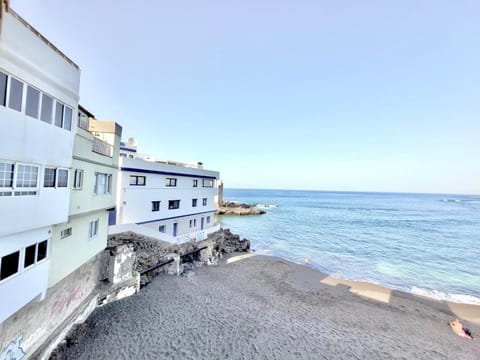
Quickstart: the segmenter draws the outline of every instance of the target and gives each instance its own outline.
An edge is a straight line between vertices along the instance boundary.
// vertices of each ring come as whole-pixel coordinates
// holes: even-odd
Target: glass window
[[[74,189],[81,189],[83,185],[83,170],[76,169],[75,171],[74,180]]]
[[[56,102],[55,115],[55,125],[59,127],[62,127],[63,123],[63,119],[64,105],[58,102]]]
[[[95,192],[97,194],[106,194],[110,192],[110,189],[111,175],[103,173],[96,173]]]
[[[168,208],[171,209],[177,209],[179,208],[180,200],[169,200],[169,204]]]
[[[166,231],[166,226],[164,225],[160,225],[159,228],[159,232],[165,233]]]
[[[145,186],[146,182],[146,177],[144,176],[139,176],[131,175],[130,178],[130,185],[135,186]]]
[[[60,187],[67,187],[68,185],[68,170],[64,169],[58,169],[57,172],[58,177],[58,181],[57,186]]]
[[[26,268],[31,265],[35,263],[36,248],[36,244],[33,244],[33,245],[26,247],[25,251],[24,268]]]
[[[23,91],[23,83],[16,79],[11,77],[10,80],[9,106],[10,108],[18,111],[22,111]]]
[[[44,177],[44,187],[55,187],[56,173],[55,169],[53,168],[45,168]]]
[[[213,187],[213,179],[202,179],[202,186],[205,187]]]
[[[37,187],[38,167],[29,165],[18,165],[17,172],[16,187],[33,188]]]
[[[198,185],[198,181],[199,180],[195,179],[193,181],[193,187],[197,187]]]
[[[192,199],[192,207],[196,207],[197,205],[197,199]]]
[[[30,86],[27,87],[26,105],[26,109],[25,111],[26,115],[36,118],[38,118],[39,114],[39,106],[40,92],[36,89]]]
[[[206,206],[207,204],[207,198],[203,198],[202,201],[203,206]]]
[[[207,216],[206,220],[207,224],[210,223],[211,220],[210,216]]]
[[[13,185],[13,178],[14,166],[13,164],[5,163],[0,163],[0,187],[12,187]]]
[[[65,229],[61,231],[61,239],[63,239],[72,235],[72,229],[71,227],[66,229]]]
[[[160,201],[152,201],[152,211],[159,211],[160,209]]]
[[[45,122],[51,124],[52,120],[53,100],[51,97],[45,94],[42,94],[42,99],[41,112],[40,119]]]
[[[48,241],[46,240],[39,243],[38,242],[37,255],[37,262],[42,260],[46,258],[47,256],[47,249]]]
[[[177,179],[175,178],[166,178],[166,186],[169,187],[175,187],[177,184]]]
[[[92,238],[96,236],[98,232],[99,219],[92,221],[89,222],[89,238]]]
[[[1,72],[0,73],[0,105],[5,106],[6,104],[6,99],[7,81],[7,75]]]
[[[72,109],[66,106],[65,105],[64,112],[64,122],[63,127],[68,130],[71,130],[72,116]]]
[[[2,257],[1,259],[0,268],[0,280],[2,280],[18,272],[20,251],[15,252]]]

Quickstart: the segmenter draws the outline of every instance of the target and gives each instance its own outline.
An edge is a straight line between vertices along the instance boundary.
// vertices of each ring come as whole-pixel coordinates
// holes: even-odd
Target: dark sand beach
[[[480,359],[480,306],[452,304],[418,297],[370,284],[335,280],[307,266],[298,265],[278,258],[248,254],[222,259],[220,266],[196,268],[194,277],[182,277],[161,275],[136,295],[97,309],[87,321],[87,333],[61,356],[65,359],[437,359]],[[460,317],[476,338],[472,341],[455,336],[447,324],[456,317]]]

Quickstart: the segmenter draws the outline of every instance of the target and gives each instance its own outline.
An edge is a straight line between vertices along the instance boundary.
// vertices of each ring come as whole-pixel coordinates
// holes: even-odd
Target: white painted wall
[[[0,306],[0,323],[38,296],[43,297],[48,285],[48,275],[50,264],[50,255],[45,259],[23,270],[23,262],[25,247],[51,238],[52,229],[48,227],[41,229],[20,233],[5,237],[0,237],[0,255],[7,255],[20,249],[20,271],[16,274],[10,277],[0,281],[0,297],[2,306]],[[49,241],[48,250],[48,254],[50,254],[51,241]]]
[[[4,197],[0,198],[0,236],[34,229],[66,221],[68,214],[69,192],[67,188],[55,189],[43,189],[43,170],[45,166],[67,168],[71,166],[76,110],[78,106],[80,71],[77,66],[68,61],[44,41],[13,14],[5,11],[3,15],[0,42],[0,71],[31,85],[59,100],[73,109],[72,132],[30,117],[23,112],[19,112],[0,105],[0,160],[24,163],[40,166],[38,194],[33,196]],[[26,95],[26,86],[24,86],[24,100]]]
[[[151,162],[139,159],[120,158],[121,171],[119,177],[119,181],[117,201],[117,224],[139,223],[158,230],[158,225],[167,224],[167,235],[173,235],[173,223],[178,222],[178,235],[200,230],[201,224],[201,217],[205,217],[204,229],[214,226],[215,198],[218,191],[215,179],[213,188],[202,187],[202,177],[208,177],[219,178],[219,173],[215,171]],[[135,186],[129,185],[131,175],[146,176],[146,186]],[[169,200],[180,200],[180,209],[169,209]],[[166,178],[177,178],[177,184],[174,188],[166,186]],[[152,211],[152,201],[160,201],[160,211]],[[189,223],[190,219],[197,219],[196,227],[190,228]],[[193,179],[198,179],[198,187],[193,187]],[[197,199],[197,207],[192,207],[192,199]],[[207,225],[206,218],[210,214],[211,222]],[[207,198],[207,205],[203,206],[203,198]],[[149,173],[144,171],[157,172],[163,173]]]

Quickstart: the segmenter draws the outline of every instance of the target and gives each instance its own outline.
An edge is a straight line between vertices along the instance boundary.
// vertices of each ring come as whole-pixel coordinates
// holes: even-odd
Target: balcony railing
[[[98,138],[94,137],[92,147],[92,151],[99,154],[110,157],[113,157],[113,146],[102,140]]]

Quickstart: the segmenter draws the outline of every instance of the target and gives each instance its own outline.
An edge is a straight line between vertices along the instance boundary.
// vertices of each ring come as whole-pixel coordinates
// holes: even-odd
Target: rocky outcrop
[[[174,257],[177,259],[174,264],[170,264],[142,274],[140,282],[142,286],[147,284],[159,273],[165,271],[172,274],[181,274],[191,269],[187,267],[184,268],[184,263],[205,263],[211,265],[218,263],[218,258],[224,253],[249,251],[250,247],[250,242],[246,239],[241,240],[239,236],[231,233],[229,229],[222,229],[210,235],[206,240],[197,242],[193,241],[181,244],[173,244],[133,233],[128,232],[110,236],[108,243],[109,246],[116,246],[122,244],[131,244],[135,250],[136,258],[134,269],[140,273],[160,263],[168,261]]]
[[[222,215],[256,215],[265,214],[267,211],[257,208],[256,204],[248,204],[228,201],[224,201],[219,209],[218,207],[217,214]]]

